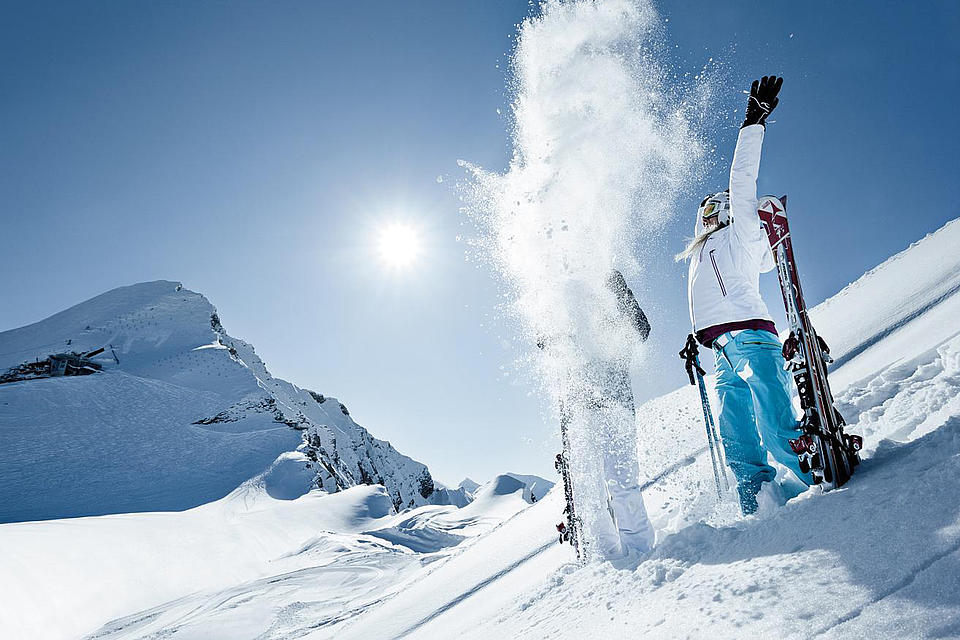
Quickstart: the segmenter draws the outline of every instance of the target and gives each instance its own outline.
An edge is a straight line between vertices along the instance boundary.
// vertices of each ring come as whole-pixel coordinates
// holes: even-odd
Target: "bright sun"
[[[420,239],[416,231],[409,225],[402,223],[392,223],[382,228],[379,234],[378,248],[382,260],[392,268],[404,268],[409,266],[415,259],[419,253],[420,247]]]

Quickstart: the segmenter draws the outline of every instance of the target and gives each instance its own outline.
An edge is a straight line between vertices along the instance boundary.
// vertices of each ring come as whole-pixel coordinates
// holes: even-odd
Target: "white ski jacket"
[[[775,332],[772,319],[759,291],[759,274],[775,268],[775,262],[757,212],[757,179],[765,128],[759,124],[745,127],[740,130],[731,168],[729,186],[730,224],[714,232],[690,259],[688,278],[688,296],[691,322],[699,341],[707,347],[721,333],[741,329],[763,329]],[[696,236],[704,230],[702,220],[697,215]]]

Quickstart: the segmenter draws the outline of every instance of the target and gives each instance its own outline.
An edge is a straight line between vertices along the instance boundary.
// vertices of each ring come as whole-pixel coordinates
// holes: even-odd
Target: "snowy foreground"
[[[284,490],[283,459],[221,499],[181,512],[118,514],[0,525],[0,636],[20,638],[394,638],[827,637],[831,638],[960,637],[960,324],[960,221],[954,221],[864,276],[815,310],[814,323],[830,343],[838,363],[831,375],[841,412],[866,441],[865,461],[849,485],[828,495],[810,491],[775,512],[738,520],[731,498],[716,506],[694,390],[691,386],[645,404],[639,411],[644,447],[638,452],[649,474],[645,496],[659,533],[655,552],[629,566],[574,566],[571,548],[555,543],[554,528],[563,504],[557,489],[530,505],[540,480],[504,474],[478,489],[466,507],[426,505],[396,513],[391,495],[381,486],[357,486],[331,495],[315,489],[291,500]]]

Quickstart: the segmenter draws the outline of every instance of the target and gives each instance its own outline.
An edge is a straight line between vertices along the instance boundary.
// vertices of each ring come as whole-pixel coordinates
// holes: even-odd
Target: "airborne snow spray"
[[[605,283],[614,267],[636,283],[644,265],[634,250],[649,251],[674,211],[677,195],[699,168],[706,153],[688,118],[690,101],[685,103],[666,85],[667,71],[658,61],[660,19],[650,3],[643,0],[549,0],[540,5],[538,14],[521,23],[512,62],[513,156],[507,171],[499,175],[465,164],[473,176],[466,199],[481,232],[477,249],[494,265],[510,291],[506,310],[521,322],[531,348],[530,358],[553,406],[583,407],[569,394],[603,397],[605,390],[588,388],[603,383],[594,373],[598,362],[622,362],[636,348],[636,332],[604,321],[617,314],[616,300]],[[595,412],[572,409],[570,417],[571,464],[579,513],[583,519],[588,542],[593,538],[599,518],[607,516],[602,460],[608,449],[617,455],[618,464],[637,467],[637,426],[631,412],[609,413],[599,421]]]

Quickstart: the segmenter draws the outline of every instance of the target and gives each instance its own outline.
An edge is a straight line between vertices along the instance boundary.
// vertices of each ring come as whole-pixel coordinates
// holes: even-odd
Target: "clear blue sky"
[[[116,286],[161,278],[179,280],[214,302],[229,333],[253,343],[274,374],[344,400],[357,420],[452,483],[469,474],[481,480],[503,470],[550,474],[554,429],[530,386],[517,381],[510,326],[495,313],[499,285],[484,266],[466,262],[458,234],[469,234],[452,185],[461,178],[457,158],[500,170],[510,157],[505,73],[517,23],[532,10],[526,0],[408,2],[4,2],[0,27],[0,247],[5,267],[0,284],[0,330],[25,325]],[[767,135],[760,190],[788,194],[807,300],[818,303],[874,265],[957,215],[960,77],[960,4],[953,2],[683,2],[659,3],[672,61],[680,71],[696,71],[712,56],[730,89],[715,109],[740,114],[743,88],[757,75],[774,72],[786,76],[781,105]],[[673,358],[686,332],[684,269],[668,261],[687,235],[700,193],[722,186],[737,127],[731,123],[710,133],[724,157],[692,194],[672,236],[665,239],[657,281],[633,283],[652,320],[658,371],[644,371],[635,384],[641,397],[661,393],[684,383],[683,371]],[[397,218],[419,225],[429,245],[415,269],[391,274],[380,267],[371,242],[380,227]],[[764,284],[773,308],[778,297],[771,277]]]

